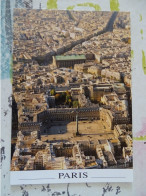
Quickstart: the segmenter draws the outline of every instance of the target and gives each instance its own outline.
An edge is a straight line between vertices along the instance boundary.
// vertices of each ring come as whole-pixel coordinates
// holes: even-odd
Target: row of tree
[[[78,107],[78,101],[77,100],[73,101],[71,95],[72,94],[68,91],[60,93],[56,93],[54,89],[53,88],[50,92],[51,96],[55,96],[55,101],[56,105],[65,104],[65,105],[69,105],[69,107],[73,107],[74,108]]]

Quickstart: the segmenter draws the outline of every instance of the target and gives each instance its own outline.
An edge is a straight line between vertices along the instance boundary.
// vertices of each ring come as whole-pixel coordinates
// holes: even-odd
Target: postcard
[[[92,182],[133,182],[133,155],[132,122],[131,63],[131,47],[130,12],[77,11],[30,9],[15,9],[13,21],[13,56],[12,107],[12,127],[11,150],[11,185],[26,184],[71,183]]]

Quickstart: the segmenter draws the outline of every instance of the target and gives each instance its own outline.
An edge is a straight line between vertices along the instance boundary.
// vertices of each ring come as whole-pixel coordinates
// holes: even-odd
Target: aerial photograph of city
[[[52,10],[14,9],[13,36],[13,50],[12,115],[11,162],[11,171],[44,170],[92,169],[133,169],[133,164],[132,117],[131,74],[131,45],[130,12],[124,12],[82,11],[62,10]]]

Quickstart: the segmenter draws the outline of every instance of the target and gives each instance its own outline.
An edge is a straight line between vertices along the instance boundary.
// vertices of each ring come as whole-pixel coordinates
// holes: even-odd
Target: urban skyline
[[[133,163],[132,120],[131,73],[131,58],[130,17],[129,13],[123,12],[100,12],[41,10],[35,10],[15,9],[14,14],[13,58],[13,93],[12,116],[12,156],[11,171],[26,170],[44,170],[77,169],[132,168]]]

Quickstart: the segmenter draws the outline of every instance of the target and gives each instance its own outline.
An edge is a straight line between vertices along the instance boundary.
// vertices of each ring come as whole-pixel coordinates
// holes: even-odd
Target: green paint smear
[[[140,32],[143,36],[143,29],[141,29]]]
[[[131,50],[131,57],[133,60],[134,56],[134,52],[135,51]]]
[[[145,76],[146,74],[146,59],[144,51],[142,49],[142,65]]]
[[[143,29],[141,29],[140,32],[142,36],[141,38],[143,41]]]
[[[73,10],[75,6],[74,5],[72,6],[67,7],[67,10]]]
[[[81,4],[77,4],[77,6],[83,6],[88,7],[92,7],[97,11],[101,11],[101,7],[97,4],[89,3],[83,3]]]
[[[146,136],[142,136],[138,137],[134,137],[133,140],[142,141],[146,140]]]
[[[57,9],[57,0],[48,0],[47,5],[47,9]]]
[[[140,13],[140,23],[142,20],[142,15]]]
[[[119,1],[117,0],[110,0],[110,7],[111,11],[119,11]]]

